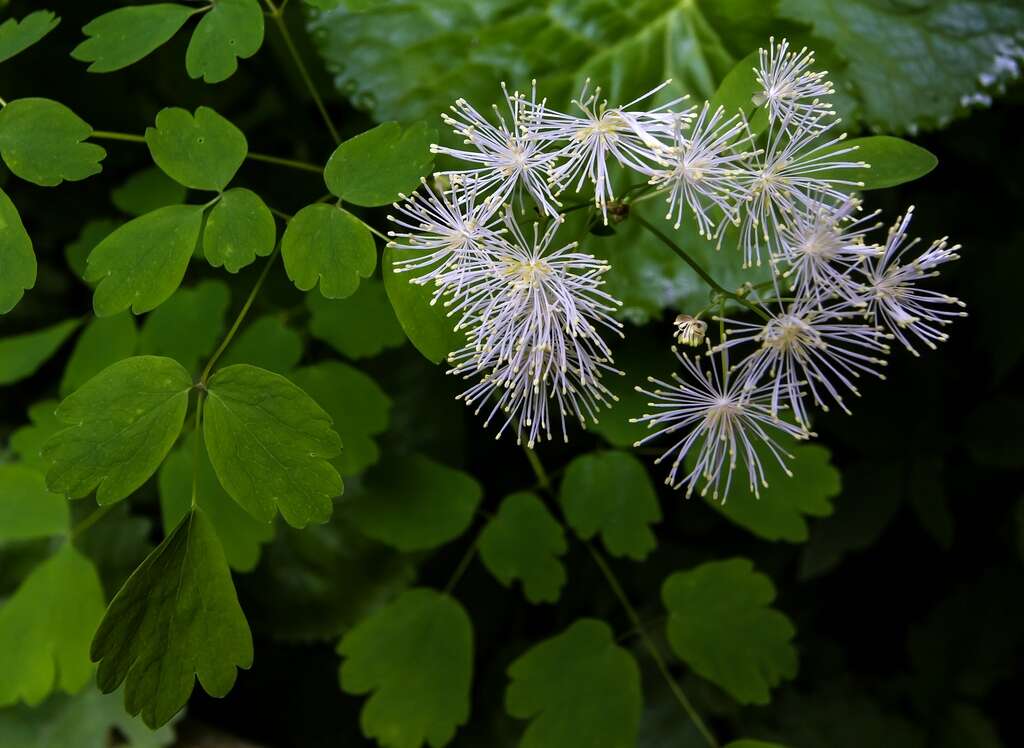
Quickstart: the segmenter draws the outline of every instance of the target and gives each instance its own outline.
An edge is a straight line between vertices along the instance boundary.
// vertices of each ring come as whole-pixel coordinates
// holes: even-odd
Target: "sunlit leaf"
[[[186,54],[186,69],[191,78],[202,78],[207,83],[219,83],[231,77],[237,69],[237,59],[250,57],[258,52],[263,43],[264,33],[263,9],[258,0],[213,0],[212,7],[201,19],[192,35]]]
[[[434,161],[429,146],[437,140],[437,131],[424,120],[403,129],[397,122],[387,122],[351,138],[340,144],[327,162],[324,175],[328,187],[332,194],[347,202],[363,206],[379,206],[391,203],[398,199],[400,193],[410,193],[418,187],[420,178],[430,173]]]
[[[373,238],[369,231],[357,218],[346,211],[331,205],[315,204],[303,208],[290,221],[282,238],[281,249],[288,276],[301,291],[308,291],[319,285],[320,294],[331,299],[344,298],[353,294],[359,286],[360,279],[370,277],[376,266],[376,251]]]
[[[48,360],[49,360],[81,324],[79,320],[71,319],[40,330],[0,339],[0,386],[9,385],[32,375]]]
[[[213,267],[223,267],[233,274],[254,262],[257,256],[264,257],[272,253],[276,243],[276,225],[273,215],[257,194],[244,188],[234,188],[225,192],[209,214],[203,234],[203,250],[206,258]]]
[[[0,62],[6,61],[38,42],[58,25],[61,20],[50,10],[38,10],[23,17],[20,21],[14,18],[9,18],[0,25]]]
[[[64,497],[48,491],[43,473],[29,467],[16,464],[0,464],[0,542],[43,538],[66,533],[69,529],[70,517],[68,505]]]
[[[122,313],[112,317],[92,319],[78,337],[61,379],[60,394],[66,397],[108,366],[134,354],[136,350],[138,336],[134,319],[127,313]]]
[[[37,269],[37,264],[31,239],[25,229],[17,209],[3,190],[0,190],[0,314],[7,314],[21,299],[25,290],[31,289],[35,285]]]
[[[383,283],[373,278],[368,278],[360,283],[358,290],[346,299],[336,300],[324,298],[321,294],[311,293],[307,295],[306,301],[311,313],[309,328],[312,335],[330,344],[335,350],[351,359],[365,358],[377,355],[386,349],[402,345],[407,339],[388,300]]]
[[[193,114],[184,109],[176,107],[162,109],[156,116],[155,126],[146,128],[145,138],[154,161],[167,175],[184,186],[197,190],[222,191],[232,179],[248,153],[248,145],[244,134],[231,122],[209,107],[199,106]]]
[[[83,27],[82,31],[89,37],[83,41],[71,52],[71,56],[79,61],[91,63],[88,68],[89,72],[102,73],[118,70],[134,63],[146,56],[165,43],[181,28],[190,16],[201,11],[201,9],[170,3],[157,3],[119,8],[108,12],[94,19]]]
[[[50,462],[42,457],[42,447],[49,438],[64,427],[55,414],[60,402],[53,400],[44,400],[31,405],[28,409],[30,424],[21,427],[11,435],[9,445],[13,453],[18,456],[20,461],[45,473],[50,466]]]
[[[100,164],[107,152],[98,145],[82,142],[92,134],[92,127],[64,105],[46,98],[25,98],[11,101],[0,112],[0,152],[7,167],[18,177],[42,186],[57,186],[65,180],[78,181],[101,172]]]
[[[180,288],[163,304],[148,315],[143,324],[139,338],[139,352],[143,354],[167,356],[176,360],[192,374],[198,374],[201,362],[212,352],[221,338],[225,328],[225,317],[230,299],[228,287],[222,281],[206,280],[190,288]]]
[[[858,169],[845,169],[820,172],[820,177],[849,180],[861,183],[859,189],[867,190],[888,188],[921,178],[933,170],[938,165],[938,159],[927,150],[906,140],[889,136],[869,136],[845,141],[837,147],[845,148],[856,147],[856,151],[850,154],[848,158],[868,164],[870,168]]]

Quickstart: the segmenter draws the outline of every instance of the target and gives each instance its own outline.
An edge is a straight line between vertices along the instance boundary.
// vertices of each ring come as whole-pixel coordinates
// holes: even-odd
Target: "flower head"
[[[754,71],[760,90],[755,97],[755,103],[759,106],[766,106],[771,122],[788,121],[795,125],[805,124],[818,128],[821,116],[831,113],[831,105],[820,98],[830,96],[835,92],[832,83],[826,79],[827,72],[816,72],[809,69],[814,63],[814,54],[805,47],[798,52],[791,51],[788,41],[784,39],[777,45],[772,37],[767,51],[763,48],[759,50],[759,64]]]
[[[675,318],[674,323],[676,330],[676,339],[679,344],[694,347],[701,345],[705,338],[707,327],[706,322],[688,315],[680,314]]]

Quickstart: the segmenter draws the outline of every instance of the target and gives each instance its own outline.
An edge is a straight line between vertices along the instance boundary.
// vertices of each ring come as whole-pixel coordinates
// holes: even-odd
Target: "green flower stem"
[[[583,541],[585,545],[617,598],[625,610],[634,628],[631,632],[639,635],[661,674],[677,700],[711,748],[719,748],[719,743],[691,702],[673,677],[662,655],[646,630],[636,610],[631,603],[616,576],[599,551],[591,543]],[[539,457],[534,450],[528,447],[522,447],[537,480],[537,485],[554,499],[554,494],[550,478]]]
[[[269,10],[270,17],[277,27],[291,56],[295,63],[299,73],[305,84],[331,136],[336,144],[341,142],[339,134],[333,123],[321,97],[317,91],[311,76],[300,55],[284,20],[283,12],[288,2],[282,2],[281,6],[276,6],[273,0],[264,0]]]
[[[323,174],[323,168],[315,163],[275,156],[257,152],[248,152],[246,157],[249,159],[319,174]],[[95,130],[91,133],[90,138],[146,144],[144,136],[114,131]]]
[[[763,319],[769,321],[769,317],[761,308],[751,302],[743,296],[726,289],[717,282],[686,252],[661,230],[639,215],[632,212],[630,217],[651,233],[689,265],[705,283],[715,292],[721,296],[737,302],[754,312]]]
[[[100,506],[72,527],[69,537],[72,542],[89,529],[107,514],[115,508],[117,502]]]

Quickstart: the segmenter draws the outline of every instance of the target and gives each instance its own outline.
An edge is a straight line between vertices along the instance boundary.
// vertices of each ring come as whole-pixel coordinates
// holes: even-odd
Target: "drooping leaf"
[[[9,18],[0,25],[0,62],[6,61],[38,42],[59,24],[60,18],[51,11],[47,10],[37,10],[21,19]]]
[[[406,457],[389,457],[367,474],[361,485],[344,505],[345,513],[364,534],[406,552],[433,548],[453,540],[468,528],[482,496],[481,486],[468,474],[440,464],[421,455],[413,455]]]
[[[141,714],[144,722],[154,728],[164,725],[186,704],[197,678],[208,694],[222,698],[233,686],[238,668],[249,669],[253,659],[252,636],[239,604],[223,549],[205,512],[197,508],[184,518],[174,531],[150,554],[113,598],[92,643],[91,656],[99,665],[97,680],[100,689],[107,694],[125,683],[125,707],[130,715]]]
[[[82,31],[89,37],[77,45],[70,55],[77,60],[90,63],[88,71],[95,73],[111,72],[128,66],[140,60],[168,41],[184,24],[190,16],[203,10],[172,3],[158,3],[119,8],[108,12],[94,19],[83,27]]]
[[[154,548],[153,533],[154,522],[145,515],[131,513],[132,502],[120,502],[101,517],[99,521],[86,528],[86,532],[78,534],[74,539],[76,547],[95,564],[104,588],[112,593],[121,587],[127,579]]]
[[[111,200],[117,209],[131,216],[140,216],[163,207],[184,203],[186,195],[186,189],[166,175],[159,167],[151,166],[133,174],[111,192]]]
[[[504,499],[497,514],[490,520],[480,536],[479,547],[481,559],[494,576],[506,587],[510,587],[514,579],[521,579],[527,599],[532,603],[557,602],[566,580],[566,572],[560,558],[568,548],[562,527],[534,493],[514,493]]]
[[[364,735],[377,741],[384,748],[419,748],[425,744],[438,748],[449,743],[456,731],[469,718],[473,652],[473,633],[470,620],[463,608],[454,598],[429,589],[420,588],[404,592],[393,602],[377,611],[346,634],[339,644],[338,651],[344,659],[340,672],[341,689],[356,695],[370,694],[361,712],[360,724]]]
[[[266,316],[257,319],[243,329],[226,351],[219,362],[219,369],[235,364],[245,363],[280,374],[285,374],[295,367],[302,357],[303,345],[302,339],[297,332],[286,326],[281,318],[274,316]],[[343,444],[348,448],[348,440],[343,438]]]
[[[174,359],[193,374],[198,374],[202,360],[213,352],[225,329],[225,317],[230,300],[228,287],[222,281],[206,280],[190,288],[180,288],[163,304],[148,315],[142,327],[139,339],[139,350],[141,354],[166,356]]]
[[[448,354],[460,348],[465,342],[465,337],[454,331],[456,321],[447,315],[445,307],[441,302],[431,305],[432,287],[410,283],[410,276],[406,273],[394,273],[395,250],[386,247],[383,254],[383,277],[386,294],[402,329],[413,344],[427,359],[436,364],[446,360]]]
[[[263,10],[258,0],[214,0],[211,10],[203,16],[192,35],[186,54],[186,69],[191,78],[201,78],[209,84],[222,82],[232,76],[237,69],[237,58],[249,58],[258,52],[263,43],[264,33]]]
[[[283,376],[245,364],[220,369],[209,381],[204,417],[204,434],[211,462],[222,485],[231,497],[257,519],[269,523],[279,510],[286,521],[296,527],[325,522],[331,515],[333,498],[341,494],[343,489],[341,478],[329,461],[340,453],[342,442],[331,427],[332,419],[312,398]]]
[[[410,193],[418,187],[420,178],[430,173],[433,163],[430,145],[437,141],[437,131],[424,120],[403,129],[397,122],[386,122],[347,140],[338,146],[327,163],[324,174],[327,185],[332,194],[347,202],[368,207],[386,205],[398,199],[400,193]]]
[[[200,105],[193,114],[182,108],[173,107],[162,109],[157,115],[154,127],[146,128],[145,138],[154,162],[169,176],[180,184],[193,189],[220,192],[228,185],[245,159],[249,149],[245,136],[235,125],[211,108]]]
[[[57,411],[57,418],[66,425],[43,446],[43,458],[53,463],[46,477],[49,488],[73,498],[84,497],[95,489],[99,505],[112,503],[124,498],[143,484],[156,470],[178,437],[187,410],[192,381],[187,371],[170,358],[140,356],[123,360],[107,368],[63,401]]]
[[[100,164],[107,152],[98,145],[82,142],[92,134],[92,127],[64,105],[46,98],[25,98],[11,101],[0,112],[0,149],[4,162],[12,172],[23,179],[42,186],[58,186],[63,180],[78,181],[101,172]]]
[[[50,462],[42,457],[42,447],[49,438],[64,427],[55,414],[60,402],[53,400],[44,400],[29,406],[28,413],[30,424],[20,428],[11,435],[9,445],[12,451],[21,462],[45,473],[50,466]]]
[[[152,310],[168,299],[180,285],[199,238],[203,214],[203,206],[181,205],[165,207],[144,215],[120,226],[98,244],[89,255],[85,281],[97,283],[93,300],[96,316],[111,316],[129,308],[136,314]]]
[[[376,267],[376,252],[373,238],[369,231],[357,218],[341,208],[323,204],[316,204],[302,208],[289,223],[282,238],[281,249],[288,276],[301,291],[309,291],[319,284],[320,294],[331,299],[339,299],[352,295],[359,286],[360,279],[370,277]]]
[[[66,533],[70,526],[69,508],[63,496],[52,493],[47,489],[44,475],[31,467],[17,464],[0,464],[0,542],[43,538]]]
[[[17,209],[4,191],[0,189],[0,314],[6,314],[20,301],[26,291],[35,285],[37,270],[37,264],[31,239],[25,229]]]
[[[203,234],[203,250],[206,258],[213,267],[223,267],[233,274],[254,262],[257,256],[264,257],[272,253],[276,243],[276,225],[273,215],[257,194],[244,188],[234,188],[225,192],[209,214]]]
[[[138,335],[134,319],[126,312],[110,317],[93,319],[85,328],[77,340],[63,374],[60,385],[60,395],[66,397],[108,366],[134,354],[136,349]]]
[[[0,677],[0,707],[21,701],[31,706],[39,703],[57,688],[69,693],[77,692],[90,679],[93,669],[88,655],[89,642],[103,614],[104,604],[103,592],[95,568],[67,542],[57,553],[37,567],[25,578],[15,593],[0,606]]]
[[[252,571],[259,560],[262,545],[273,538],[274,526],[255,519],[242,509],[222,488],[204,450],[199,450],[200,465],[196,478],[196,503],[205,513],[222,545],[227,562],[234,570],[242,572]],[[162,523],[168,535],[191,510],[193,484],[193,462],[196,452],[193,441],[196,437],[192,435],[180,448],[171,453],[160,469],[159,486]]]
[[[629,453],[615,451],[606,451],[582,455],[571,462],[562,481],[559,498],[567,520],[577,534],[586,541],[600,533],[605,546],[611,554],[642,560],[655,548],[656,540],[648,525],[661,520],[661,514],[656,495],[644,465]]]
[[[110,218],[101,218],[88,220],[82,227],[77,238],[65,246],[65,258],[68,265],[75,277],[84,282],[84,276],[87,270],[87,260],[90,253],[99,243],[113,232],[121,223]]]
[[[720,686],[741,704],[765,704],[769,702],[771,689],[797,674],[797,655],[791,641],[795,632],[788,618],[769,606],[775,597],[775,590],[770,578],[755,571],[752,562],[741,557],[724,561],[707,562],[689,571],[674,573],[664,581],[661,596],[670,616],[666,625],[668,639],[673,651],[697,673]]]
[[[309,328],[312,335],[328,343],[338,352],[352,359],[357,359],[375,356],[385,349],[402,345],[406,339],[387,297],[383,283],[373,278],[368,278],[360,283],[358,290],[346,299],[336,300],[324,298],[321,294],[311,293],[306,295],[306,302],[311,314]]]
[[[373,437],[384,432],[390,421],[391,401],[374,380],[356,368],[334,361],[326,361],[291,372],[291,379],[321,406],[331,418],[342,443],[342,453],[330,461],[343,477],[357,475],[378,461],[381,454]]]
[[[34,374],[46,361],[50,359],[81,324],[79,320],[70,319],[40,330],[0,339],[0,386],[5,386],[19,381]]]
[[[506,711],[515,718],[531,720],[519,745],[523,748],[616,748],[635,745],[643,705],[639,668],[629,652],[616,644],[611,629],[602,620],[580,619],[556,636],[537,644],[509,666],[508,673],[511,680],[506,692]]]
[[[841,143],[841,148],[856,147],[856,151],[849,155],[849,159],[867,163],[870,168],[823,171],[820,176],[824,179],[831,178],[849,180],[860,183],[859,189],[867,190],[888,188],[921,178],[933,170],[938,165],[938,159],[927,150],[908,141],[890,136],[870,136],[848,140]]]

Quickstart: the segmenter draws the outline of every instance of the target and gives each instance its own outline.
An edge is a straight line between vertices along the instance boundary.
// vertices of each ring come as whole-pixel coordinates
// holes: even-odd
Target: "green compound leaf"
[[[237,504],[222,488],[204,450],[200,450],[200,466],[197,474],[196,489],[196,504],[203,510],[221,543],[228,563],[232,569],[241,572],[251,571],[259,561],[262,545],[274,537],[274,526],[254,519]],[[162,522],[166,532],[170,533],[191,510],[193,484],[194,434],[181,447],[171,453],[160,469],[158,481]]]
[[[419,748],[427,743],[434,748],[440,748],[451,741],[457,728],[469,719],[473,656],[473,633],[470,619],[457,600],[432,590],[419,588],[403,592],[396,600],[374,613],[346,634],[339,644],[338,651],[344,659],[339,673],[342,690],[355,695],[371,694],[362,709],[360,723],[364,735],[377,741],[384,748]]]
[[[101,505],[113,503],[126,497],[138,488],[155,472],[179,435],[187,409],[192,382],[187,371],[170,358],[140,356],[123,360],[107,368],[62,402],[56,415],[66,426],[43,446],[43,458],[53,463],[46,477],[49,489],[79,499],[97,488],[97,502]]]
[[[15,307],[23,296],[25,291],[33,287],[36,280],[37,264],[31,239],[25,229],[16,207],[3,190],[0,190],[0,314],[5,314]]]
[[[170,3],[152,4],[120,8],[101,15],[84,26],[82,30],[89,38],[81,42],[70,54],[75,60],[91,63],[87,71],[95,73],[111,72],[128,66],[140,60],[168,41],[184,24],[189,17],[203,10]]]
[[[669,643],[676,655],[701,675],[721,687],[741,704],[768,704],[771,690],[785,680],[795,677],[797,670],[797,655],[791,640],[796,632],[788,618],[769,606],[775,597],[775,588],[768,577],[755,571],[751,561],[741,558],[705,563],[689,571],[674,573],[664,581],[661,597],[670,615],[666,626]]]
[[[351,295],[357,290],[361,278],[370,278],[376,266],[376,250],[372,235],[361,221],[343,209],[323,204],[315,204],[302,208],[288,224],[282,239],[281,250],[288,276],[301,291],[308,291],[319,285],[321,295],[331,299],[340,299]]]
[[[108,366],[135,354],[138,335],[134,319],[127,312],[112,317],[96,318],[89,322],[76,342],[63,374],[60,385],[60,395],[66,397]]]
[[[132,175],[111,192],[111,200],[117,209],[131,216],[140,216],[160,208],[184,203],[187,192],[185,188],[170,178],[159,167],[151,166]]]
[[[481,534],[479,544],[481,559],[490,572],[506,587],[510,587],[514,579],[521,579],[527,600],[532,603],[557,602],[566,580],[565,568],[559,558],[569,549],[562,527],[535,494],[523,492],[510,495],[503,500],[498,512],[489,522]]]
[[[871,136],[851,139],[843,143],[841,147],[857,146],[857,151],[850,155],[851,159],[865,162],[871,166],[866,169],[847,169],[822,172],[822,178],[835,178],[861,182],[864,190],[881,189],[895,186],[921,178],[933,170],[938,165],[938,159],[927,150],[908,141],[890,136]]]
[[[46,98],[25,98],[12,101],[0,111],[0,149],[4,162],[12,172],[21,178],[41,186],[57,186],[65,180],[72,181],[83,180],[101,171],[100,163],[106,155],[106,151],[98,145],[82,142],[92,134],[92,127],[63,104]]]
[[[804,542],[809,538],[806,516],[821,517],[830,515],[834,511],[830,500],[840,493],[840,474],[830,463],[831,452],[820,445],[794,446],[786,445],[787,449],[795,458],[787,464],[795,477],[787,476],[776,460],[769,455],[764,455],[762,461],[768,486],[760,489],[760,498],[756,497],[744,481],[735,482],[727,502],[722,502],[706,499],[709,505],[732,521],[764,539],[774,541]]]
[[[437,141],[437,130],[423,120],[404,129],[396,122],[386,122],[341,143],[331,156],[325,168],[324,176],[329,190],[338,198],[357,205],[370,207],[386,205],[398,199],[400,193],[412,192],[418,187],[420,178],[429,174],[433,166],[433,156],[430,150],[431,144]]]
[[[203,249],[205,257],[213,267],[223,267],[233,274],[254,262],[257,256],[264,257],[272,253],[276,243],[276,223],[270,210],[256,193],[243,188],[234,188],[225,192],[208,216],[203,235]]]
[[[192,374],[198,374],[201,361],[211,353],[221,338],[225,328],[225,317],[230,301],[230,295],[227,285],[217,280],[205,280],[191,288],[180,288],[165,303],[148,315],[142,327],[139,343],[139,352],[148,355],[160,355],[173,358]]]
[[[80,320],[70,319],[41,330],[0,339],[0,386],[5,386],[19,381],[34,374],[46,361],[50,359],[81,324]]]
[[[125,683],[125,707],[129,714],[141,714],[144,722],[154,729],[166,723],[183,707],[192,692],[196,677],[206,692],[220,698],[232,689],[238,667],[249,669],[254,656],[250,629],[238,601],[225,555],[211,523],[202,509],[194,509],[139,566],[112,600],[92,643],[91,658],[100,664],[96,679],[101,690],[107,694]]]
[[[367,474],[362,486],[345,505],[346,514],[363,534],[406,552],[434,548],[453,540],[468,528],[482,496],[482,488],[470,475],[435,462],[417,454],[406,457],[389,457]]]
[[[48,439],[64,427],[55,414],[60,402],[54,400],[44,400],[31,405],[28,410],[28,416],[31,423],[20,428],[11,435],[9,445],[12,451],[23,464],[45,473],[51,465],[48,460],[44,460],[41,453],[43,446]]]
[[[240,333],[220,359],[219,368],[225,368],[231,365],[245,363],[280,374],[286,374],[298,364],[302,356],[303,342],[299,334],[286,326],[281,318],[274,316],[265,316],[255,320]],[[343,443],[348,450],[348,440],[343,438]]]
[[[609,553],[616,556],[627,556],[638,561],[642,560],[656,547],[656,539],[648,526],[662,519],[657,497],[643,463],[625,452],[608,451],[588,454],[578,457],[569,464],[560,489],[559,499],[567,520],[577,534],[584,540],[590,540],[599,532]]]
[[[456,320],[448,316],[442,302],[430,305],[433,287],[411,283],[409,273],[394,273],[395,250],[389,247],[384,250],[382,262],[384,284],[388,299],[401,326],[407,337],[421,354],[434,364],[445,361],[450,353],[464,345],[465,338],[454,330]]]
[[[509,666],[508,673],[511,680],[506,692],[506,710],[512,717],[531,720],[519,744],[521,748],[619,748],[636,745],[643,704],[639,667],[629,652],[616,644],[611,629],[602,620],[580,619],[556,636],[537,644]]]
[[[0,691],[0,707],[22,701],[31,706],[39,703],[57,688],[72,694],[83,687],[94,672],[89,657],[89,642],[103,614],[104,599],[99,577],[91,562],[66,543],[50,558],[34,569],[0,608]]]
[[[92,304],[96,315],[102,317],[114,315],[130,307],[136,315],[152,310],[168,299],[180,285],[199,238],[203,215],[203,206],[180,205],[162,208],[130,221],[116,229],[98,244],[89,255],[84,280],[97,283]]]
[[[202,78],[208,84],[219,83],[231,77],[237,69],[237,59],[249,58],[258,52],[264,40],[264,24],[263,11],[258,0],[213,0],[212,9],[203,16],[192,35],[186,54],[186,70],[191,78]]]
[[[209,107],[199,106],[193,115],[184,109],[175,107],[162,109],[156,116],[155,127],[146,128],[145,138],[154,162],[169,176],[182,185],[193,189],[220,192],[228,185],[247,156],[248,146],[244,133],[228,120]]]
[[[380,456],[379,448],[372,437],[387,430],[390,419],[391,401],[373,379],[354,367],[336,361],[328,361],[294,371],[291,375],[292,380],[320,405],[332,419],[343,444],[342,453],[331,462],[343,477],[356,475],[377,462]]]
[[[0,464],[0,545],[7,541],[25,540],[50,537],[67,533],[70,527],[70,515],[68,505],[63,496],[52,493],[47,489],[44,475],[31,467],[15,464]]]
[[[19,21],[13,18],[8,19],[0,25],[0,62],[8,60],[36,43],[58,26],[60,19],[50,10],[38,10],[26,16]]]
[[[368,278],[360,283],[358,290],[351,296],[342,300],[332,300],[315,293],[307,294],[306,302],[311,314],[310,331],[312,335],[330,344],[335,350],[351,359],[372,357],[387,349],[405,344],[406,337],[387,298],[383,283],[373,278]]]
[[[257,519],[269,523],[279,510],[287,523],[300,528],[312,523],[325,523],[331,515],[334,498],[343,492],[342,480],[329,461],[341,452],[342,442],[331,426],[332,419],[313,399],[285,377],[245,364],[223,368],[210,379],[204,415],[204,434],[211,462],[222,485],[232,498]]]

